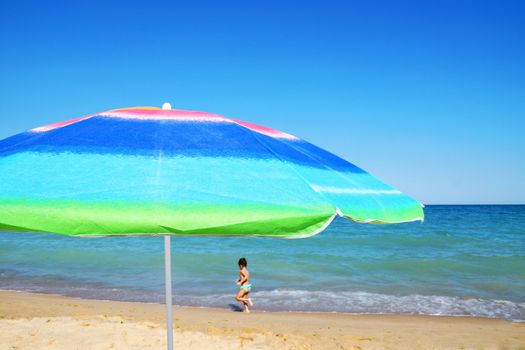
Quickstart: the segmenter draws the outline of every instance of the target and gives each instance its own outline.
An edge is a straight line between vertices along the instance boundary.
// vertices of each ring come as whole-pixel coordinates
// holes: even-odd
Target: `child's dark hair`
[[[241,265],[247,267],[247,262],[245,258],[243,257],[239,259],[238,264],[239,265]]]

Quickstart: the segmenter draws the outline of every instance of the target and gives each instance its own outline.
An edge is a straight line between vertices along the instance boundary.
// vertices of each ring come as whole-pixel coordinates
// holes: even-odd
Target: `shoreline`
[[[219,308],[176,306],[174,312],[175,346],[217,349],[239,348],[244,349],[256,348],[311,349],[412,349],[433,348],[437,349],[472,348],[496,349],[500,348],[519,349],[525,346],[525,324],[499,319],[464,316],[444,316],[389,314],[357,314],[314,312],[268,311],[256,311],[256,304],[254,311],[249,314]],[[131,349],[148,348],[163,349],[165,344],[165,304],[73,298],[52,294],[40,294],[18,291],[0,291],[0,349],[5,346],[20,349],[40,348],[67,349],[73,346],[80,349]]]
[[[366,315],[388,316],[389,315],[396,316],[449,317],[472,318],[500,320],[504,320],[516,323],[525,323],[525,319],[515,319],[504,317],[466,314],[429,313],[407,312],[386,311],[384,312],[358,312],[342,311],[320,310],[307,310],[293,309],[289,310],[275,309],[260,309],[256,312],[263,313],[283,313],[316,314],[337,314],[353,316]],[[4,292],[23,293],[42,295],[49,295],[81,300],[88,300],[108,302],[113,302],[136,303],[144,304],[165,305],[163,302],[135,300],[129,300],[109,299],[94,297],[77,296],[44,291],[32,291],[8,289],[4,289],[0,288],[0,293]],[[224,306],[206,305],[202,306],[193,304],[175,304],[174,302],[173,307],[187,308],[228,310],[228,307]],[[231,311],[237,311],[232,309],[232,304],[238,304],[232,298],[229,304]],[[503,301],[496,300],[492,302],[500,302],[513,303],[515,302],[503,300]]]
[[[512,323],[521,323],[525,324],[525,320],[515,320],[498,317],[488,317],[472,315],[460,315],[438,314],[408,313],[384,312],[385,313],[361,312],[318,311],[298,310],[253,310],[259,313],[280,313],[284,314],[288,313],[299,314],[339,315],[356,316],[397,316],[432,317],[468,318],[478,319],[499,320],[508,321]],[[10,293],[18,293],[34,295],[50,296],[59,297],[77,300],[82,300],[100,302],[110,302],[154,305],[165,305],[164,303],[141,301],[132,301],[111,299],[89,298],[59,294],[51,292],[35,292],[19,290],[1,289],[0,287],[0,295],[5,292]],[[185,305],[173,304],[174,309],[177,308],[202,309],[221,310],[226,310],[234,312],[239,311],[231,309],[212,306],[205,306]],[[234,302],[232,297],[232,304]]]

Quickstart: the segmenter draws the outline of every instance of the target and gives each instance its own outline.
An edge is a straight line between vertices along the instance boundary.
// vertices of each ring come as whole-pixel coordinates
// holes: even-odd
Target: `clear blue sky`
[[[525,1],[399,1],[353,0],[337,2],[275,1],[146,2],[72,1],[0,1],[0,139],[36,126],[114,108],[141,105],[159,106],[166,100],[175,108],[210,111],[276,128],[299,136],[345,158],[425,203],[525,203]]]

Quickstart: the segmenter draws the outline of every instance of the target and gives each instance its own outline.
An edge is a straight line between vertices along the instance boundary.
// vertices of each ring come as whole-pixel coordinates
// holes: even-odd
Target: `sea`
[[[234,283],[238,277],[237,259],[246,257],[251,275],[252,289],[251,296],[256,310],[387,314],[405,314],[475,316],[525,322],[525,205],[430,205],[425,208],[425,222],[390,225],[358,224],[340,217],[323,233],[304,239],[287,239],[240,237],[171,237],[174,305],[239,309],[239,304],[233,301],[239,287]],[[162,237],[127,237],[83,238],[41,233],[0,232],[0,289],[44,293],[53,293],[80,298],[164,303],[164,250]]]

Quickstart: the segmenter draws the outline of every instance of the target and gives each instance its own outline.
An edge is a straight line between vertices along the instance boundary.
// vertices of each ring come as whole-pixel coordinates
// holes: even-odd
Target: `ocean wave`
[[[495,300],[476,298],[465,298],[454,296],[435,296],[414,294],[408,295],[392,295],[366,292],[346,291],[341,292],[296,290],[286,289],[275,289],[251,292],[251,296],[255,303],[257,310],[268,311],[331,312],[365,314],[410,314],[427,315],[470,316],[505,319],[520,322],[525,322],[525,303],[515,302],[504,300]],[[46,283],[42,280],[37,281],[32,278],[22,279],[18,278],[7,283],[5,278],[0,285],[0,289],[24,291],[42,293],[51,293],[80,298],[157,303],[163,303],[165,296],[159,291],[155,291],[138,288],[120,287],[111,287],[96,283],[71,283],[71,281],[54,279]],[[183,306],[212,307],[226,307],[235,308],[237,304],[234,300],[235,290],[230,293],[219,293],[199,294],[179,293],[175,290],[173,297],[173,304]]]
[[[272,311],[340,312],[345,313],[388,314],[410,314],[460,316],[471,316],[506,319],[521,322],[525,322],[525,303],[519,303],[503,300],[490,300],[471,298],[464,298],[449,296],[428,296],[415,294],[411,295],[400,296],[363,292],[337,292],[294,290],[279,289],[268,291],[260,291],[252,293],[252,297],[256,304],[258,309]],[[215,294],[203,296],[176,296],[176,301],[182,304],[199,305],[205,306],[211,304],[215,306],[222,303],[228,303],[233,299],[231,295]]]

